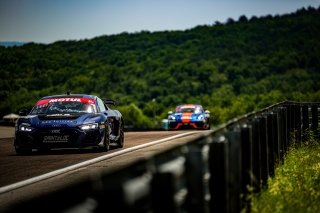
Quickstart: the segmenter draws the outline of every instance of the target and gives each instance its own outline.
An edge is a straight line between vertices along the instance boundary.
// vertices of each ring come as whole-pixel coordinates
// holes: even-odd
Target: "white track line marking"
[[[42,175],[38,176],[22,181],[2,187],[0,189],[0,194],[8,192],[28,185],[47,179],[60,175],[64,173],[68,172],[97,163],[98,162],[112,158],[116,156],[120,155],[140,149],[150,146],[158,144],[171,140],[196,133],[196,131],[192,131],[192,132],[183,133],[181,134],[169,137],[155,141],[128,148],[112,153],[108,154],[80,163],[67,167],[50,172]]]

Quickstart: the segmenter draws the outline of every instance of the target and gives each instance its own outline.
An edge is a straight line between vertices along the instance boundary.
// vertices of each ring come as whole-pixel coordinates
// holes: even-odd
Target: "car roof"
[[[202,105],[196,104],[181,104],[183,105],[179,105],[175,108],[177,109],[184,108],[189,108],[187,107],[194,108],[201,108],[202,109],[203,108]]]
[[[93,95],[79,94],[61,94],[63,95],[58,95],[46,96],[42,98],[41,99],[41,100],[45,99],[60,98],[90,98],[94,99],[98,97]]]

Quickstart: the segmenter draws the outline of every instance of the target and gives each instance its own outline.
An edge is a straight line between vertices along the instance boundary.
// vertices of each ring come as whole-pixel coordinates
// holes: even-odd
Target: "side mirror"
[[[172,111],[170,111],[169,110],[168,115],[172,115]]]
[[[210,111],[209,110],[205,110],[205,113],[208,118],[210,117]]]
[[[107,105],[111,105],[116,106],[117,104],[117,102],[115,100],[107,99],[105,101],[104,99],[104,104]]]
[[[29,114],[29,110],[27,109],[23,109],[19,111],[19,115],[22,116],[27,116]]]

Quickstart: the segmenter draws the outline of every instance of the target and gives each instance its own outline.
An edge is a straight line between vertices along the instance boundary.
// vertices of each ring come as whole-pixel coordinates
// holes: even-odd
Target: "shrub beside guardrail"
[[[247,204],[246,197],[249,188],[254,192],[259,192],[262,188],[267,187],[267,180],[269,176],[274,176],[275,168],[281,162],[291,143],[302,143],[307,128],[317,132],[319,125],[319,111],[320,103],[302,103],[285,101],[255,112],[250,113],[230,121],[212,131],[184,144],[131,165],[118,171],[74,184],[54,193],[28,200],[10,208],[6,212],[30,211],[35,212],[76,212],[80,211],[87,212],[193,212],[199,213],[218,212],[238,213]]]

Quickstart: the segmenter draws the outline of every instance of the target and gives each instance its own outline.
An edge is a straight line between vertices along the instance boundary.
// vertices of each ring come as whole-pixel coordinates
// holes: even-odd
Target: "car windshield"
[[[52,103],[48,103],[35,106],[30,114],[32,115],[45,114],[49,115],[58,114],[68,114],[87,113],[95,113],[96,111],[95,105],[81,102],[50,102]]]
[[[175,113],[186,113],[186,112],[198,114],[201,113],[201,109],[197,108],[181,108],[177,110],[176,109]]]

